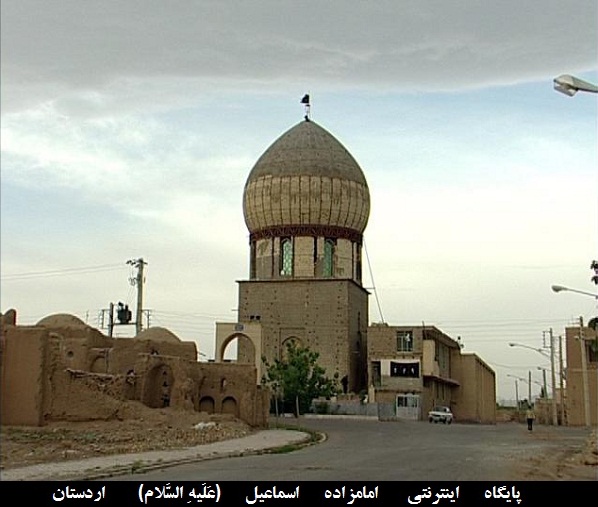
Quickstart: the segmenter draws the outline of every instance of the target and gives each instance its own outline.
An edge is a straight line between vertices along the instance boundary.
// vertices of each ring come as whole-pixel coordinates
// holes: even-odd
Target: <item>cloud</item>
[[[242,187],[254,163],[273,140],[304,115],[299,97],[312,92],[314,118],[344,143],[362,166],[372,192],[372,212],[366,233],[368,255],[378,286],[370,299],[370,319],[378,321],[378,295],[387,320],[393,324],[435,324],[452,336],[463,335],[467,351],[479,350],[485,361],[503,354],[509,334],[533,344],[541,328],[566,326],[563,316],[587,309],[579,301],[549,292],[551,282],[584,288],[589,284],[586,267],[595,252],[596,200],[595,108],[587,106],[591,97],[564,98],[552,91],[549,80],[560,73],[596,72],[598,7],[594,1],[541,0],[521,2],[353,0],[173,1],[2,0],[1,7],[2,179],[2,274],[120,263],[140,255],[148,261],[146,302],[156,311],[154,324],[167,326],[183,338],[202,341],[202,350],[213,348],[214,320],[235,320],[236,280],[247,276],[249,251],[242,213]],[[4,303],[38,319],[52,312],[93,313],[115,300],[133,297],[124,270],[90,276],[16,280],[1,284]],[[296,109],[289,112],[289,96],[294,97]]]
[[[74,108],[90,109],[105,100],[118,104],[127,95],[139,101],[139,91],[157,78],[161,91],[154,84],[145,95],[144,108],[181,100],[180,86],[189,86],[188,101],[223,88],[250,91],[275,89],[283,83],[319,83],[320,87],[372,87],[405,90],[448,90],[520,82],[555,73],[595,69],[597,40],[595,21],[598,11],[595,1],[577,1],[574,8],[562,1],[498,2],[459,1],[364,2],[360,1],[298,2],[266,0],[258,2],[228,1],[153,1],[101,2],[62,0],[49,3],[26,0],[2,1],[2,90],[5,110],[58,99]]]

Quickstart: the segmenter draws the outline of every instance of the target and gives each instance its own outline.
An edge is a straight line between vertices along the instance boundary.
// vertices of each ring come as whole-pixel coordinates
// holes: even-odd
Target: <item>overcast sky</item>
[[[356,158],[368,181],[373,205],[365,235],[364,285],[370,289],[370,321],[401,325],[433,325],[464,343],[466,352],[475,352],[497,372],[498,397],[515,399],[515,378],[533,374],[532,393],[537,395],[547,361],[539,352],[507,345],[511,342],[542,348],[549,329],[558,337],[581,316],[586,320],[598,314],[594,298],[570,292],[553,293],[552,283],[596,293],[589,264],[598,257],[598,176],[597,95],[582,92],[571,98],[553,90],[552,78],[563,73],[598,83],[598,9],[595,0],[471,1],[169,1],[1,0],[1,309],[16,308],[20,324],[32,324],[52,313],[72,313],[97,327],[100,310],[119,300],[135,306],[136,290],[128,280],[135,272],[125,262],[142,257],[146,261],[145,308],[152,310],[152,325],[167,327],[183,340],[195,340],[206,357],[213,357],[215,322],[236,320],[237,280],[248,279],[248,233],[242,214],[242,193],[247,176],[260,155],[279,135],[303,119],[302,95],[311,93],[313,120],[333,134]],[[528,386],[519,380],[520,395]]]

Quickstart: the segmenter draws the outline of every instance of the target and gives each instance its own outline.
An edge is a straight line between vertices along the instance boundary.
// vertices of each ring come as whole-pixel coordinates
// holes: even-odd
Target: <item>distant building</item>
[[[228,346],[237,339],[237,363],[256,364],[259,379],[263,374],[263,357],[270,363],[283,357],[286,343],[292,341],[316,351],[328,377],[336,377],[344,392],[341,398],[363,400],[367,392],[369,403],[389,403],[393,416],[421,419],[433,404],[443,402],[453,407],[457,419],[495,423],[495,373],[475,354],[462,354],[459,344],[433,327],[369,326],[368,302],[369,292],[362,286],[362,256],[363,234],[369,218],[370,202],[369,189],[361,168],[347,150],[326,130],[307,117],[278,138],[256,162],[246,181],[243,198],[244,218],[249,231],[249,279],[239,281],[238,320],[234,323],[216,323],[216,359],[221,362]]]
[[[450,407],[457,421],[496,423],[495,372],[480,358],[474,354],[462,352],[460,344],[433,326],[392,326],[385,324],[376,324],[368,327],[368,374],[370,381],[368,399],[386,406],[384,416],[416,420],[425,419],[427,413],[436,404]]]
[[[41,425],[53,421],[108,420],[118,416],[125,401],[138,401],[151,408],[170,407],[213,414],[230,414],[254,426],[266,426],[269,408],[269,392],[257,385],[255,367],[251,365],[204,363],[198,362],[195,342],[183,342],[167,329],[157,327],[144,330],[134,338],[112,338],[87,325],[75,316],[62,314],[48,316],[33,326],[18,326],[15,310],[9,310],[2,318],[0,330],[0,412],[2,425]]]
[[[567,327],[565,331],[567,364],[566,365],[566,380],[565,399],[567,424],[573,426],[598,425],[598,334],[593,328],[576,326],[578,327]]]

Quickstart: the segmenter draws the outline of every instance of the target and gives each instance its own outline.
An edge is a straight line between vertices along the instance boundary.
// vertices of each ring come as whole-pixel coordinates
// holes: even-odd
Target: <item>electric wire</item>
[[[378,295],[378,293],[374,279],[372,270],[369,256],[366,245],[365,238],[363,242],[364,252],[365,252],[370,276],[372,283],[374,293],[377,306],[381,321],[383,324],[385,321],[382,312]]]
[[[53,270],[33,272],[19,273],[4,275],[0,277],[1,281],[8,281],[21,280],[59,276],[65,276],[85,274],[121,269],[125,269],[122,264],[109,264],[105,265],[92,266],[73,268],[65,268]]]

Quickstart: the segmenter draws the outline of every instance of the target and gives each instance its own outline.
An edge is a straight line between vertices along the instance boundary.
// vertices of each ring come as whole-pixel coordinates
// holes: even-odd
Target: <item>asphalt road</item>
[[[447,425],[424,422],[381,422],[376,420],[302,419],[298,426],[327,434],[326,440],[291,452],[219,459],[175,466],[149,472],[120,477],[116,480],[153,481],[420,481],[507,481],[522,480],[517,475],[517,465],[531,456],[537,457],[569,449],[582,449],[589,435],[589,429],[542,426],[536,426],[531,434],[524,425],[513,423],[490,425],[458,424]]]

